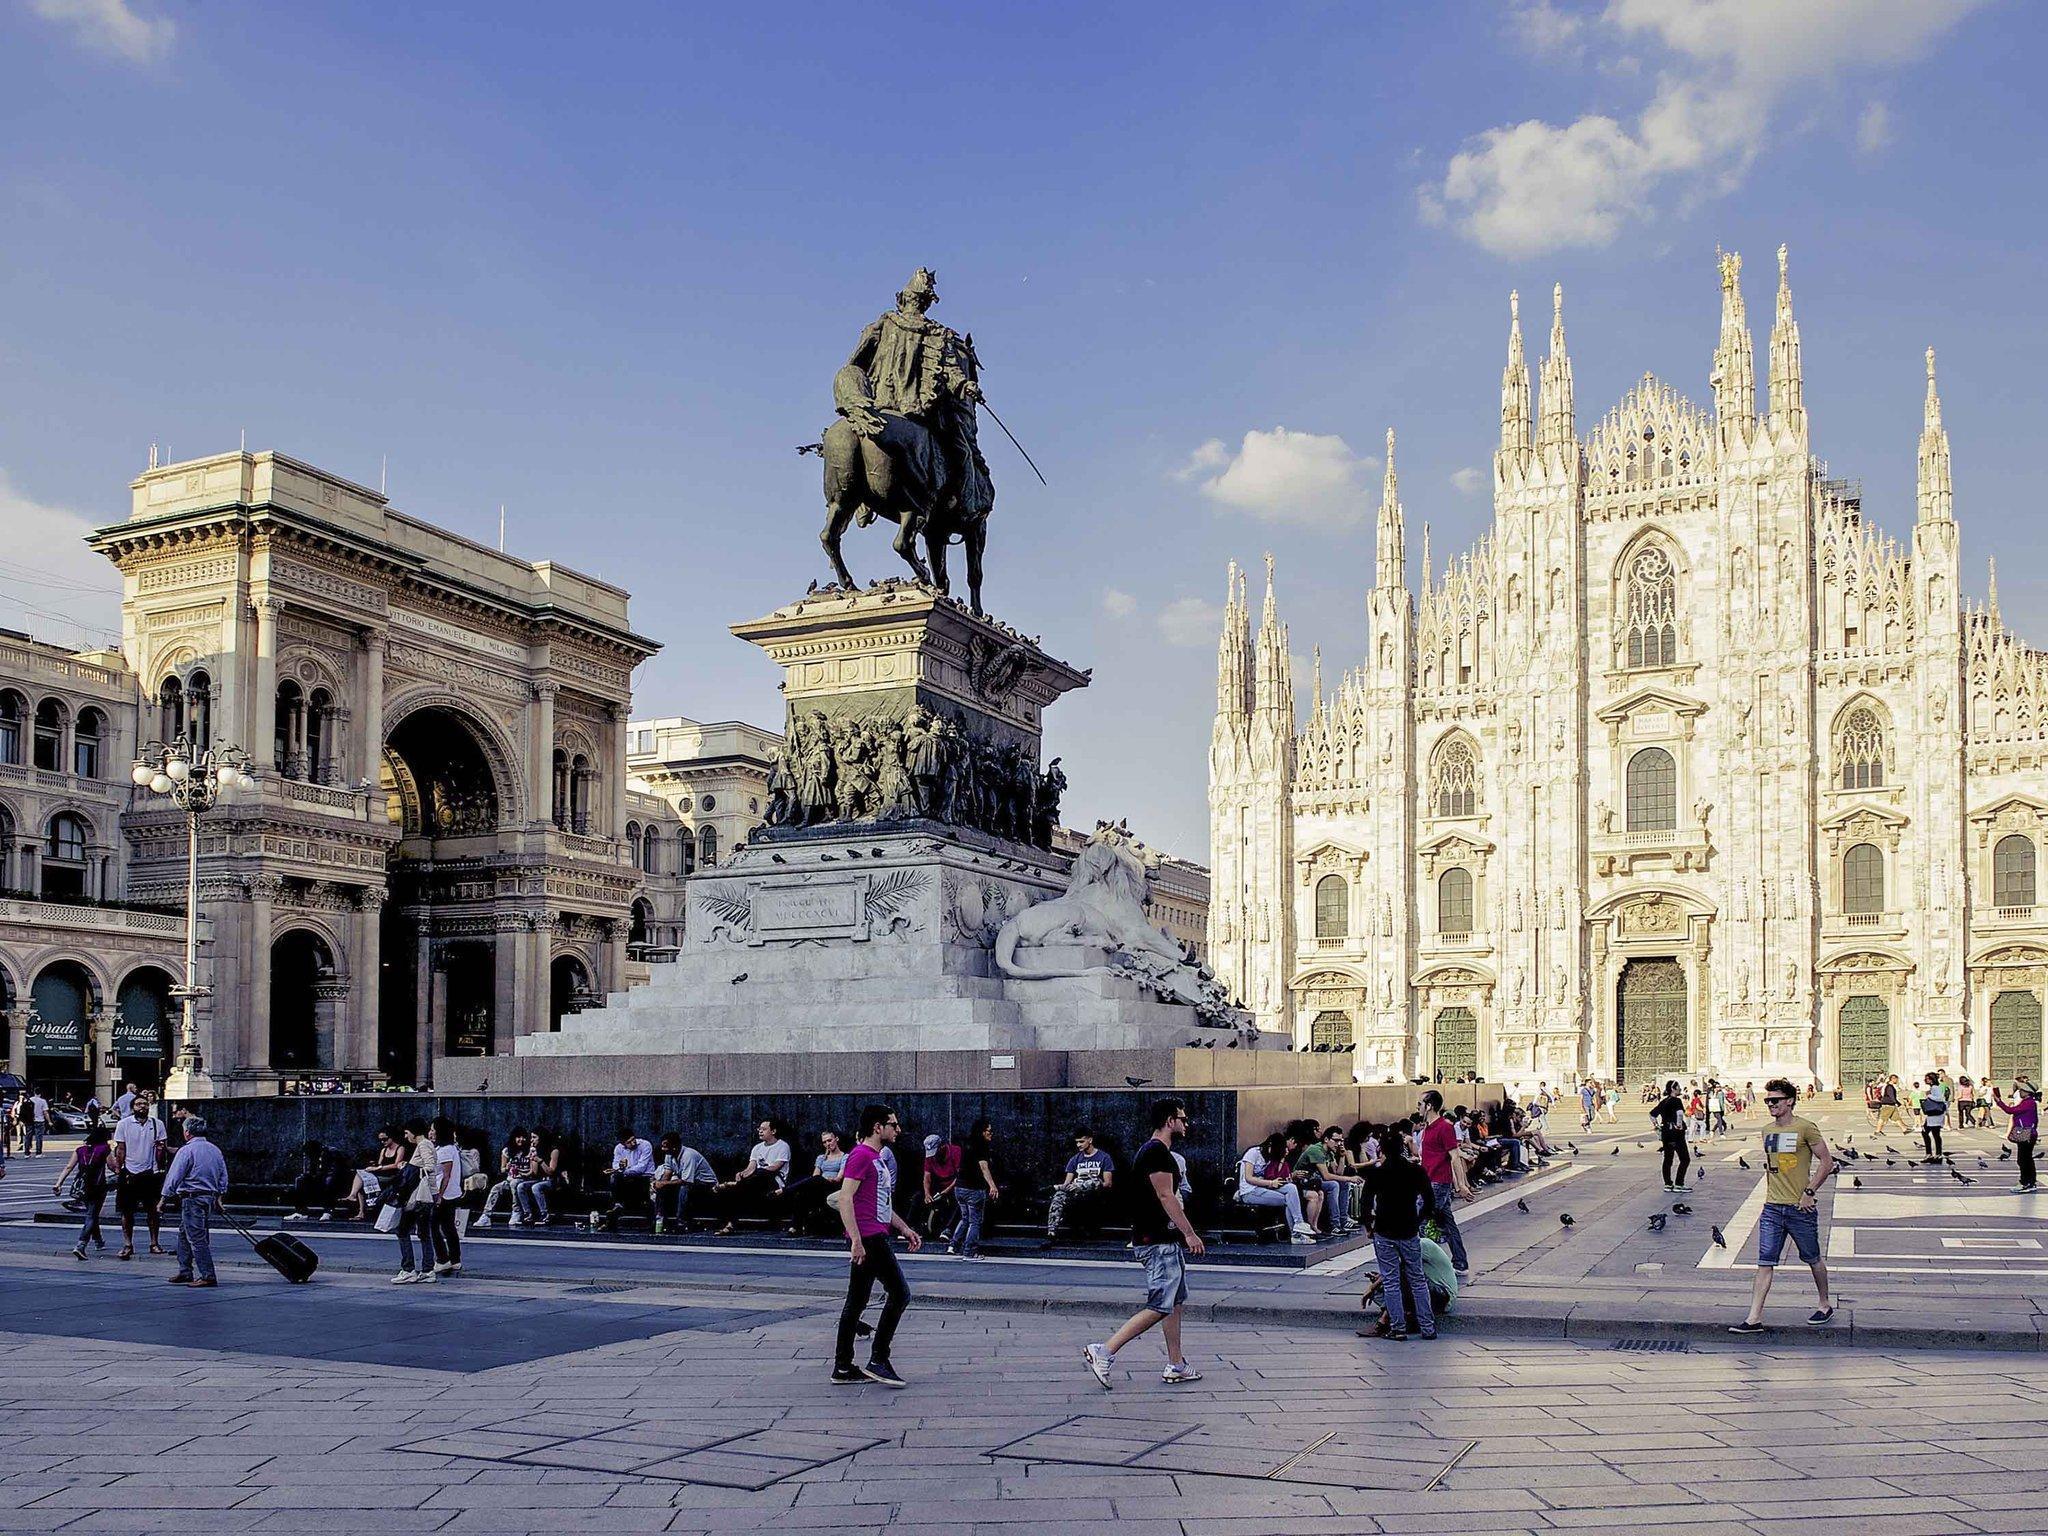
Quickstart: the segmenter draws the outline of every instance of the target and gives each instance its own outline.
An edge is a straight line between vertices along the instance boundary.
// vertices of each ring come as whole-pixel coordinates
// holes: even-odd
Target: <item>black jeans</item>
[[[1668,1186],[1676,1185],[1683,1186],[1692,1159],[1683,1130],[1672,1129],[1661,1131],[1663,1153],[1662,1162],[1664,1182]],[[1676,1161],[1676,1173],[1674,1178],[1674,1157]]]
[[[610,1177],[610,1189],[612,1205],[615,1210],[645,1208],[649,1203],[652,1176],[648,1174],[633,1174],[615,1170]]]
[[[1929,1159],[1945,1157],[1943,1142],[1943,1129],[1939,1126],[1925,1126],[1922,1131],[1923,1147]]]
[[[2018,1165],[2019,1181],[2022,1186],[2031,1188],[2037,1183],[2037,1172],[2035,1160],[2035,1141],[2031,1139],[2015,1143]]]
[[[459,1265],[462,1261],[459,1227],[460,1213],[463,1207],[459,1200],[444,1200],[433,1204],[430,1230],[439,1261],[443,1263]]]
[[[835,1346],[835,1368],[852,1368],[856,1326],[878,1280],[883,1286],[886,1298],[871,1342],[870,1360],[888,1364],[895,1331],[912,1295],[903,1275],[890,1239],[887,1235],[863,1236],[864,1257],[860,1263],[851,1265],[847,1293],[838,1324]]]

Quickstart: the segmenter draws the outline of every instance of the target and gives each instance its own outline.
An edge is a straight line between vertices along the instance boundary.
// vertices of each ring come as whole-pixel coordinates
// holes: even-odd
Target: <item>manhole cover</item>
[[[408,1451],[533,1468],[566,1468],[759,1492],[797,1473],[813,1470],[885,1442],[882,1437],[783,1427],[769,1422],[726,1422],[713,1429],[587,1414],[543,1412],[403,1446]]]
[[[989,1451],[990,1457],[1149,1471],[1168,1471],[1370,1490],[1424,1491],[1433,1486],[1472,1443],[1401,1432],[1398,1426],[1347,1427],[1310,1435],[1295,1429],[1274,1435],[1272,1426],[1235,1423],[1181,1424],[1083,1415],[1066,1419]]]
[[[1611,1342],[1610,1350],[1629,1352],[1677,1353],[1691,1352],[1691,1341],[1672,1339],[1621,1339]]]
[[[563,1294],[574,1296],[586,1296],[620,1294],[642,1288],[636,1283],[606,1282],[596,1282],[581,1285],[567,1289]]]

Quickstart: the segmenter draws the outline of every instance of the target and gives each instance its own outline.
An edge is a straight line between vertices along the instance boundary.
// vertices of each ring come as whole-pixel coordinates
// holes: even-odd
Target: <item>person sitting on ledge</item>
[[[1316,1230],[1307,1223],[1300,1191],[1293,1182],[1291,1167],[1286,1160],[1287,1138],[1276,1131],[1261,1143],[1248,1148],[1240,1161],[1235,1199],[1248,1207],[1270,1207],[1283,1209],[1292,1241],[1307,1243],[1316,1241]]]
[[[654,1162],[653,1148],[629,1126],[622,1126],[610,1165],[610,1185],[611,1205],[607,1211],[592,1214],[592,1227],[615,1226],[618,1218],[628,1207],[645,1208],[649,1201]]]
[[[1063,1182],[1053,1189],[1049,1203],[1046,1238],[1048,1245],[1058,1239],[1062,1228],[1078,1208],[1099,1206],[1109,1194],[1113,1183],[1114,1163],[1109,1153],[1097,1147],[1092,1129],[1083,1126],[1074,1132],[1075,1153],[1066,1161]]]
[[[716,1182],[715,1171],[701,1153],[682,1144],[678,1133],[668,1131],[661,1139],[651,1187],[655,1210],[654,1231],[658,1235],[687,1227],[693,1197],[706,1200]]]
[[[784,1187],[791,1158],[791,1151],[780,1123],[772,1118],[762,1120],[757,1127],[757,1142],[749,1151],[746,1165],[734,1178],[717,1186],[723,1223],[717,1235],[731,1235],[739,1218],[759,1211]]]
[[[830,1208],[836,1215],[837,1199],[843,1179],[843,1169],[848,1155],[841,1135],[836,1129],[826,1129],[820,1133],[821,1150],[814,1160],[813,1173],[786,1186],[781,1195],[782,1213],[790,1235],[801,1235],[807,1221],[818,1212]]]
[[[549,1205],[550,1197],[562,1180],[563,1147],[561,1140],[543,1129],[535,1132],[531,1142],[535,1163],[529,1176],[512,1180],[515,1211],[514,1223],[539,1226],[551,1224],[553,1218]]]
[[[514,1126],[500,1154],[499,1179],[490,1186],[482,1208],[482,1216],[487,1219],[495,1212],[512,1205],[518,1181],[532,1178],[536,1160],[531,1136],[523,1126]],[[516,1209],[512,1214],[511,1225],[523,1224]]]
[[[286,1220],[310,1220],[317,1214],[331,1218],[331,1209],[338,1191],[336,1167],[340,1159],[315,1139],[308,1139],[300,1146],[299,1171],[294,1181],[292,1193],[292,1209]]]
[[[359,1220],[371,1219],[371,1206],[378,1205],[384,1192],[395,1184],[406,1164],[408,1155],[396,1126],[387,1125],[377,1132],[377,1148],[365,1165],[357,1170],[347,1197],[350,1219]]]

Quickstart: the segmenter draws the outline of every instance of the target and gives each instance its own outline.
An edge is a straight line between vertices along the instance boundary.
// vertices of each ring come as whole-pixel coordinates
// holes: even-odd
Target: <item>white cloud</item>
[[[1517,7],[1511,22],[1529,46],[1553,51],[1575,45],[1582,28],[1598,29],[1613,47],[1646,46],[1664,55],[1654,94],[1631,122],[1592,112],[1562,126],[1534,119],[1483,131],[1451,157],[1441,181],[1420,191],[1424,218],[1447,223],[1495,254],[1514,256],[1611,242],[1627,222],[1646,216],[1666,189],[1690,199],[1726,192],[1739,184],[1767,142],[1780,108],[1845,75],[1894,68],[1918,59],[1983,0],[1802,0],[1610,0],[1602,12],[1559,13],[1549,4]],[[1876,127],[1889,126],[1880,106]]]
[[[26,632],[35,637],[81,648],[110,643],[118,638],[120,575],[104,557],[89,550],[82,540],[95,523],[78,513],[37,502],[16,488],[0,470],[0,525],[9,535],[0,552],[0,626]]]
[[[1573,55],[1579,52],[1588,19],[1582,14],[1564,9],[1548,0],[1522,0],[1509,11],[1509,20],[1525,47],[1537,55],[1551,57]]]
[[[1871,101],[1857,118],[1856,143],[1859,150],[1866,154],[1874,154],[1889,144],[1894,136],[1889,108],[1883,101]]]
[[[174,41],[177,27],[167,18],[144,16],[127,0],[28,0],[30,10],[40,18],[67,26],[78,41],[92,49],[138,65],[152,64],[167,55]]]
[[[1484,478],[1483,470],[1467,466],[1454,471],[1450,478],[1453,486],[1460,494],[1471,495],[1481,488]]]
[[[1377,467],[1377,460],[1355,454],[1341,436],[1299,432],[1279,425],[1270,431],[1248,430],[1234,455],[1219,438],[1203,443],[1174,475],[1180,480],[1197,482],[1202,495],[1220,505],[1267,522],[1338,528],[1358,522],[1365,510],[1363,488],[1367,472]]]
[[[1124,619],[1132,615],[1139,605],[1136,596],[1117,588],[1111,587],[1103,590],[1099,603],[1104,614],[1114,619]]]
[[[1194,596],[1184,596],[1168,603],[1158,613],[1156,622],[1161,636],[1168,644],[1185,647],[1208,647],[1218,643],[1224,611],[1220,604]]]

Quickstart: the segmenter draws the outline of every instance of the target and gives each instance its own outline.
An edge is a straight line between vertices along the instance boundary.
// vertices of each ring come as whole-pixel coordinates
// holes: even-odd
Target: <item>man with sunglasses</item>
[[[1765,1084],[1763,1102],[1773,1121],[1764,1134],[1765,1199],[1758,1228],[1758,1256],[1750,1309],[1744,1321],[1729,1330],[1737,1334],[1761,1334],[1764,1307],[1787,1236],[1792,1237],[1801,1260],[1809,1266],[1817,1287],[1819,1306],[1806,1321],[1815,1327],[1830,1322],[1835,1314],[1819,1238],[1817,1192],[1838,1167],[1825,1138],[1814,1123],[1795,1114],[1799,1096],[1789,1080],[1776,1077]]]
[[[1187,1217],[1179,1192],[1181,1170],[1172,1144],[1188,1131],[1189,1117],[1183,1101],[1164,1097],[1151,1106],[1152,1135],[1136,1155],[1131,1166],[1133,1252],[1146,1271],[1146,1303],[1104,1343],[1089,1343],[1084,1350],[1084,1363],[1104,1389],[1112,1388],[1111,1371],[1118,1351],[1161,1322],[1168,1361],[1161,1380],[1170,1386],[1200,1381],[1201,1373],[1186,1361],[1181,1342],[1182,1313],[1187,1291],[1185,1274],[1186,1258],[1204,1254],[1204,1242]]]
[[[901,1133],[900,1119],[889,1105],[872,1104],[862,1109],[858,1121],[859,1141],[841,1169],[839,1212],[850,1246],[851,1267],[847,1294],[838,1325],[832,1381],[840,1384],[870,1381],[897,1389],[907,1384],[892,1365],[890,1351],[896,1329],[911,1297],[891,1243],[891,1233],[901,1233],[912,1253],[922,1246],[921,1237],[892,1207],[898,1169],[891,1147]],[[883,1285],[886,1298],[872,1338],[869,1365],[857,1368],[853,1359],[855,1335],[876,1281]]]

